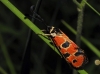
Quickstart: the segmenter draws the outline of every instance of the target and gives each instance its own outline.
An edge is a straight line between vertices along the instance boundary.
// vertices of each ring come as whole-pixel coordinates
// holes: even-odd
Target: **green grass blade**
[[[77,71],[81,74],[89,74],[84,70],[79,70]]]
[[[86,47],[87,45],[90,49],[91,50],[100,58],[100,53],[99,49],[98,49],[91,43],[85,38],[82,36],[81,35],[81,39],[84,43],[85,45],[86,43]],[[76,35],[76,31],[68,24],[63,20],[60,21],[64,24],[63,25],[67,26],[65,27],[67,28],[73,33]]]
[[[94,8],[85,0],[83,0],[92,10],[100,16],[100,13]]]
[[[24,15],[11,3],[7,0],[0,0],[4,5],[8,8],[21,20],[31,29],[37,34],[39,33],[43,34],[43,32],[33,23],[28,19],[24,19],[25,17],[25,15]],[[47,39],[40,35],[38,35],[41,39],[47,43],[52,49],[54,49],[54,45],[53,47],[50,43],[50,40]],[[55,50],[60,56],[60,54],[56,48],[55,49]]]
[[[7,73],[1,66],[0,68],[0,73],[3,74],[7,74]]]
[[[11,60],[8,52],[7,51],[6,45],[4,44],[3,39],[1,33],[0,35],[0,43],[1,49],[5,58],[5,60],[9,69],[11,73],[12,74],[16,74],[16,73],[15,69]]]

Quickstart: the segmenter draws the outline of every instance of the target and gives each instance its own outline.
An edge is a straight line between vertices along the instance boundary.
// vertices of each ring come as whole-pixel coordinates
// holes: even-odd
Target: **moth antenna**
[[[41,22],[47,27],[47,25],[42,17],[33,11],[34,15],[35,13],[35,19],[37,16],[37,20],[39,20]],[[33,16],[33,18],[34,18],[34,17]]]
[[[35,5],[33,5],[30,7],[30,12],[31,10],[32,14],[35,14],[35,16],[31,15],[31,17],[36,19],[41,22],[47,27],[47,25],[42,17],[35,12],[34,13]]]

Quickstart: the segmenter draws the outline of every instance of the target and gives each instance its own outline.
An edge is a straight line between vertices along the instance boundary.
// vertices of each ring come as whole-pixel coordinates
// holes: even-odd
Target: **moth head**
[[[54,37],[58,35],[61,35],[61,30],[58,28],[52,26],[48,26],[47,29],[47,31],[52,35],[50,36]]]

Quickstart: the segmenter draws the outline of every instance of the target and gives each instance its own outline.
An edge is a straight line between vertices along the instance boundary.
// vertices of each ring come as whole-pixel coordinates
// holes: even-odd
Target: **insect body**
[[[76,69],[78,69],[82,68],[85,63],[86,65],[87,59],[87,58],[84,53],[84,51],[77,46],[72,40],[70,40],[68,36],[64,34],[61,30],[52,26],[47,26],[47,28],[46,33],[48,33],[44,35],[46,35],[51,39],[57,48],[57,50],[58,48],[60,52],[64,58],[70,65]]]
[[[79,69],[83,67],[83,64],[84,66],[87,62],[87,58],[84,53],[84,51],[77,46],[72,40],[70,40],[68,36],[64,34],[61,30],[55,27],[51,26],[47,26],[47,29],[43,31],[46,31],[46,34],[41,34],[43,35],[47,35],[49,38],[57,48],[60,52],[61,54],[68,63],[74,68]],[[32,16],[31,17],[36,19],[40,21],[46,25],[44,22],[44,20],[37,14],[32,10],[35,15],[36,17],[37,15],[37,18]]]

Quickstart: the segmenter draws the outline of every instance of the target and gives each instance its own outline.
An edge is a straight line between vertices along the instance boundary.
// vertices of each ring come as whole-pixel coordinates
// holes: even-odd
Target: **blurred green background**
[[[16,71],[16,74],[19,74],[21,70],[22,59],[23,57],[25,46],[27,40],[28,32],[29,28],[17,17],[7,8],[0,2],[0,32],[2,36],[2,39],[6,48],[7,48],[7,52],[8,52],[13,65]],[[62,58],[56,53],[45,43],[33,32],[32,40],[31,53],[31,59],[29,60],[31,65],[30,68],[30,74],[73,74],[73,70],[66,62],[63,58]],[[75,29],[76,29],[77,25],[77,15],[78,17],[77,7],[73,2],[72,0],[42,0],[42,1],[38,14],[44,19],[46,24],[55,26],[59,28],[65,33],[75,42],[75,35],[66,28],[65,27],[61,22],[61,19],[65,20],[71,26]],[[100,49],[100,17],[92,10],[86,5],[85,7],[83,21],[83,25],[82,36],[83,36],[95,46],[99,49]],[[88,57],[89,61],[89,63],[83,68],[90,74],[100,74],[100,65],[98,66],[95,65],[94,62],[97,59],[99,59],[85,44],[81,42],[81,47],[86,53]],[[37,0],[10,0],[10,2],[16,6],[23,14],[29,13],[30,15],[30,6],[36,4]],[[6,71],[8,73],[6,74],[10,74],[10,71],[4,56],[4,54],[0,47],[0,67]],[[96,10],[100,12],[100,1],[98,0],[89,0],[88,3],[92,5]],[[45,27],[42,22],[41,22],[37,20],[35,23],[40,29],[44,29]],[[78,0],[79,2],[82,0]],[[4,52],[6,52],[5,50]],[[1,72],[0,74],[2,74]]]

